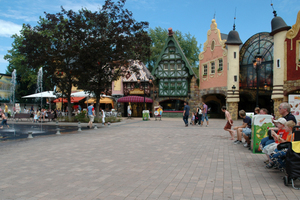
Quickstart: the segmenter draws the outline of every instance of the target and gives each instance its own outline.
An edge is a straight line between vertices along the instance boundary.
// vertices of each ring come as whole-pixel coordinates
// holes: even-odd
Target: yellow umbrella
[[[99,102],[102,103],[108,104],[112,104],[113,106],[113,100],[109,98],[105,97],[103,98],[101,98]],[[95,103],[96,102],[96,98],[89,98],[87,102],[86,100],[85,103]]]

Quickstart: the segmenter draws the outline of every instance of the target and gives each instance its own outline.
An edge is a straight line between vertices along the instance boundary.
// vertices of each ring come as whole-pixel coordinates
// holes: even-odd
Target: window
[[[175,52],[175,47],[169,47],[169,52],[173,52],[171,53]]]
[[[207,64],[203,65],[203,75],[207,75],[208,70],[207,69],[207,65],[205,65]]]
[[[211,74],[214,74],[215,72],[215,62],[211,62]]]
[[[181,70],[182,68],[182,64],[181,63],[177,63],[177,70]]]
[[[131,84],[129,83],[127,83],[127,89],[130,89],[131,88]]]
[[[219,64],[218,71],[222,71],[223,69],[223,59],[219,59]]]
[[[215,46],[215,43],[214,39],[211,43],[211,51],[213,51]]]
[[[168,70],[168,64],[164,64],[164,70]]]
[[[236,58],[236,52],[234,52],[234,58]]]
[[[175,70],[175,64],[170,64],[170,70]]]

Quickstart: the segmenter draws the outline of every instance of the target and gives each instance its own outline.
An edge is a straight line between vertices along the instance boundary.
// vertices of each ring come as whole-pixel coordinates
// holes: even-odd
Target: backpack
[[[200,114],[201,116],[202,112],[202,111],[199,107],[198,110],[198,114]]]

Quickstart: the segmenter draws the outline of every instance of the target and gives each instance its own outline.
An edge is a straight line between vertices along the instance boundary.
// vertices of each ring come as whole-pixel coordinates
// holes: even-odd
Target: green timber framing
[[[159,90],[158,95],[161,97],[187,97],[189,90],[190,86],[190,82],[193,76],[197,77],[192,69],[181,48],[178,42],[174,36],[172,30],[169,30],[169,32],[167,40],[156,63],[156,64],[152,71],[152,75],[155,76],[158,81],[158,86]]]

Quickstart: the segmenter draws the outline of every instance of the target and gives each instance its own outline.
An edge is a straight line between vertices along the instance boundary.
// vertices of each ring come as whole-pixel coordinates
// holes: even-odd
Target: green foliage
[[[12,44],[12,49],[7,51],[9,52],[3,58],[9,62],[8,68],[7,66],[6,74],[11,74],[15,68],[17,73],[16,80],[17,80],[16,97],[19,101],[20,102],[26,102],[27,100],[28,99],[23,99],[20,97],[30,94],[34,93],[36,89],[37,75],[37,70],[35,69],[25,67],[23,63],[26,62],[26,57],[22,54],[20,53],[19,49],[22,45],[22,43],[24,39],[24,35],[23,35],[27,28],[24,24],[20,33],[20,35],[15,34],[11,37],[15,40]],[[44,90],[48,90],[50,86],[49,82],[45,81],[43,84]]]
[[[96,115],[99,116],[99,100],[101,92],[107,93],[111,92],[111,85],[113,81],[117,80],[126,73],[131,66],[128,62],[129,59],[138,59],[143,61],[150,55],[150,38],[145,30],[148,26],[148,22],[136,22],[133,18],[131,12],[124,8],[126,0],[120,0],[115,3],[110,0],[106,0],[100,11],[92,12],[86,9],[79,10],[78,12],[61,8],[61,12],[54,14],[45,13],[45,18],[40,18],[37,26],[33,27],[29,25],[24,26],[20,38],[20,44],[17,48],[23,59],[22,65],[25,70],[31,70],[37,72],[40,67],[43,66],[44,72],[44,76],[53,83],[68,100],[68,110],[71,110],[71,94],[73,85],[94,94],[96,98]],[[71,120],[71,113],[69,113],[69,120]]]
[[[76,121],[84,122],[88,122],[89,120],[89,119],[86,114],[86,111],[85,110],[83,111],[79,114],[75,116]]]
[[[200,43],[199,47],[195,37],[193,36],[189,33],[183,35],[180,31],[176,30],[177,31],[172,31],[174,32],[174,36],[177,40],[183,51],[189,63],[192,67],[194,67],[198,68],[198,57],[200,53],[201,45]],[[167,39],[168,35],[168,33],[167,29],[164,29],[160,27],[155,27],[154,29],[150,28],[148,32],[149,35],[152,41],[151,48],[151,55],[147,62],[149,70],[152,71],[153,67],[154,67],[157,60],[158,59]]]
[[[193,72],[195,73],[198,78],[199,74],[199,66],[195,66],[197,67],[192,67]]]
[[[69,122],[76,122],[87,123],[89,122],[89,118],[84,114],[81,113],[75,116],[73,116],[70,118],[66,116],[64,117],[60,117],[59,116],[58,121]],[[105,123],[109,123],[107,122],[113,123],[122,121],[122,119],[118,117],[110,116],[111,117],[106,117],[105,119]],[[102,123],[102,118],[100,117],[95,117],[94,119],[94,123]]]

